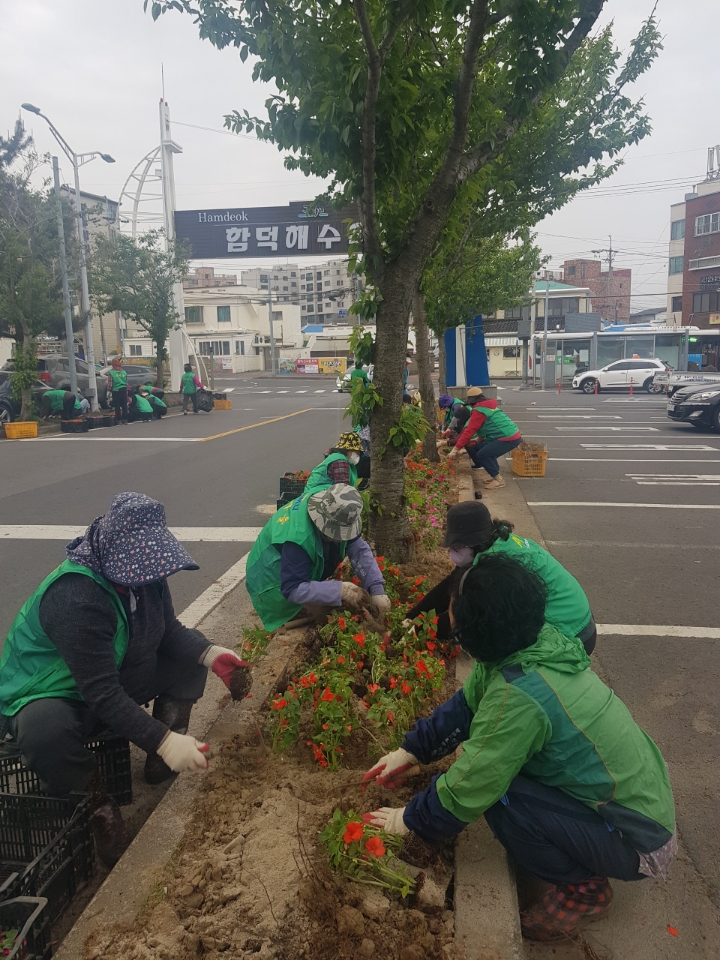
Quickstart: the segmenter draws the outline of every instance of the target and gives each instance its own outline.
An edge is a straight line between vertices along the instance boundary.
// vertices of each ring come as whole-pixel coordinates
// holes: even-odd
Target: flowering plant
[[[395,856],[402,845],[402,839],[398,836],[386,834],[382,829],[363,823],[359,815],[352,810],[344,815],[340,809],[336,809],[330,822],[319,835],[320,840],[327,850],[332,868],[341,871],[349,880],[385,889],[404,898],[415,890],[415,882]]]
[[[425,459],[418,458],[416,451],[412,450],[406,458],[405,494],[410,524],[417,540],[427,548],[440,547],[444,531],[444,522],[451,485],[450,477],[454,474],[454,470],[448,470],[448,463],[434,464]]]
[[[19,930],[0,930],[0,956],[9,956],[15,946]]]

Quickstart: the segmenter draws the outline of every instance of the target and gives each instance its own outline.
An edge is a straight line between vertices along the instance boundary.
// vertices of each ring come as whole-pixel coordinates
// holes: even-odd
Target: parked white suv
[[[598,370],[587,370],[575,375],[572,382],[573,388],[582,390],[586,394],[596,393],[596,383],[598,392],[603,389],[629,389],[632,383],[633,389],[644,389],[649,392],[658,393],[662,391],[662,386],[653,384],[655,375],[668,369],[667,365],[659,359],[627,359],[613,362]]]

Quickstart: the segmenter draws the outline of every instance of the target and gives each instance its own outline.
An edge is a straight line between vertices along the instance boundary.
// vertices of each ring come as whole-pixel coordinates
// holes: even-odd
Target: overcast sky
[[[225,114],[236,108],[262,114],[268,88],[251,82],[251,63],[242,64],[235,50],[220,51],[200,39],[190,17],[172,13],[154,23],[139,0],[0,0],[0,131],[12,128],[21,102],[33,102],[49,116],[77,152],[96,150],[110,153],[117,162],[111,166],[98,159],[81,169],[81,187],[116,199],[133,167],[159,142],[158,109],[164,68],[165,95],[170,105],[174,139],[185,148],[175,167],[178,209],[272,205],[313,198],[323,183],[284,169],[280,153],[271,145],[221,132]],[[592,249],[607,247],[609,234],[619,252],[615,265],[633,268],[634,309],[663,303],[666,283],[670,203],[682,200],[684,193],[705,176],[707,148],[720,141],[718,102],[717,45],[720,32],[719,0],[659,0],[658,11],[665,48],[656,64],[638,83],[632,95],[644,96],[654,132],[626,154],[625,166],[613,177],[538,226],[539,242],[554,267],[569,257],[592,256]],[[652,0],[607,0],[605,20],[614,19],[617,42],[625,48],[652,7]],[[41,152],[54,150],[55,144],[43,121],[26,113],[25,118]],[[65,179],[72,179],[67,163],[61,155],[61,168]],[[239,260],[227,265],[237,271]]]

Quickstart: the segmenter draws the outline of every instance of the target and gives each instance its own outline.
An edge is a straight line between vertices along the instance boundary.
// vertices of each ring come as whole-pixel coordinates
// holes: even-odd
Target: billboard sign
[[[192,259],[270,258],[310,256],[320,259],[347,254],[349,227],[358,221],[357,212],[352,206],[336,211],[323,204],[296,202],[284,207],[229,208],[178,211],[174,214],[176,237],[190,244]]]
[[[296,372],[299,374],[318,374],[318,358],[298,358],[296,361]]]

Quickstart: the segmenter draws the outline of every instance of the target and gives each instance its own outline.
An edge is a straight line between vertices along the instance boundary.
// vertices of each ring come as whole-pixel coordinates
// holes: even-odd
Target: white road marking
[[[598,635],[677,637],[681,638],[720,639],[720,628],[688,626],[657,625],[597,624]]]
[[[545,543],[551,546],[570,547],[607,547],[617,549],[668,550],[707,550],[716,551],[720,550],[720,544],[708,544],[684,543],[677,542],[669,544],[659,543],[644,543],[635,541],[629,542],[577,540],[567,541],[549,541]]]
[[[554,406],[538,407],[530,406],[525,409],[532,412],[543,410],[560,411],[575,411],[578,409],[582,409],[592,411],[596,409],[591,407],[581,407],[575,406],[571,408],[569,407],[552,407]]]
[[[626,432],[660,432],[658,427],[636,426],[625,426],[621,427],[615,426],[591,426],[579,425],[575,427],[571,426],[566,427],[560,426],[553,427],[557,431],[569,431],[574,430],[593,431]]]
[[[15,442],[27,443],[44,442],[75,442],[79,441],[90,442],[195,442],[204,438],[182,437],[101,437],[84,435],[68,435],[64,435],[30,438]]]
[[[254,391],[254,393],[259,394],[269,394],[273,391],[267,390],[261,390],[259,391]]]
[[[254,542],[261,531],[262,527],[170,527],[171,532],[180,540],[186,542]],[[0,525],[0,539],[45,540],[70,540],[85,533],[87,526],[38,524],[40,525]]]
[[[278,394],[286,394],[290,391],[286,390],[279,390],[275,392]]]
[[[321,394],[326,392],[326,390],[324,389],[314,390],[315,395],[316,394]]]
[[[308,392],[307,390],[296,390],[295,393],[298,394],[304,394]]]
[[[179,615],[179,619],[189,628],[195,629],[208,614],[237,586],[245,579],[248,553],[232,566],[216,581],[211,585]]]
[[[569,501],[539,501],[535,502],[528,502],[528,506],[563,507],[595,507],[616,508],[620,507],[641,508],[675,509],[690,510],[720,510],[720,504],[711,504],[707,505],[697,504],[674,504],[652,503],[614,502],[591,502]]]
[[[617,415],[606,415],[591,414],[587,415],[562,415],[558,416],[550,415],[539,415],[538,419],[550,420],[567,419],[578,419],[587,420],[592,419],[615,420],[622,420],[624,417]]]
[[[700,451],[719,452],[718,449],[706,445],[694,444],[673,445],[669,444],[588,444],[582,443],[582,447],[587,449],[628,450],[681,451]]]
[[[654,404],[658,405],[667,401],[663,399],[662,401],[639,398],[631,398],[611,398],[603,400],[600,402],[609,403],[623,403],[646,404]]]

